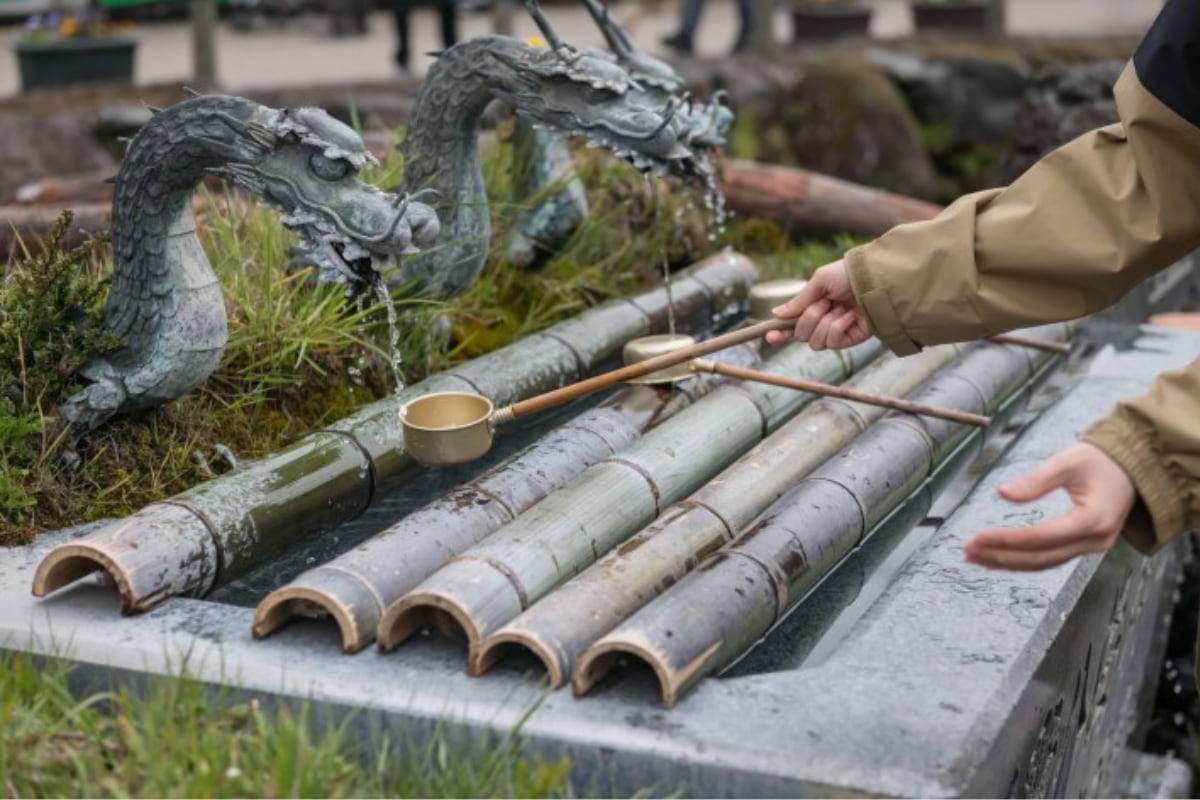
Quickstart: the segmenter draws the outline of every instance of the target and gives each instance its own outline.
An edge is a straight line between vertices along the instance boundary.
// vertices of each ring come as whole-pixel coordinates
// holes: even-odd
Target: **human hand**
[[[965,543],[964,552],[969,562],[989,568],[1028,571],[1047,569],[1088,553],[1106,551],[1114,545],[1136,501],[1136,489],[1124,470],[1103,451],[1090,444],[1079,443],[1053,456],[1039,468],[1000,487],[999,495],[1010,502],[1027,503],[1058,489],[1066,489],[1074,507],[1064,515],[1024,528],[996,528],[981,531]]]
[[[839,260],[817,270],[802,290],[788,302],[772,310],[775,317],[781,319],[797,318],[794,329],[773,331],[766,334],[766,341],[771,344],[781,344],[794,337],[800,341],[806,341],[814,351],[829,348],[840,349],[864,342],[873,335],[868,318],[862,313],[854,296],[844,264]]]

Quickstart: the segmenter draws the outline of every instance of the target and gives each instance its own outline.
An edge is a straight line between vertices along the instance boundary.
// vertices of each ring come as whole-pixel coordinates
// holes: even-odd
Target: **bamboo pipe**
[[[571,678],[576,695],[586,693],[625,656],[644,662],[658,677],[664,704],[670,706],[701,678],[725,667],[756,642],[919,486],[966,440],[969,430],[939,420],[892,413],[873,425],[862,437],[775,503],[733,541],[588,648],[579,661]],[[1010,406],[1053,361],[1050,353],[992,344],[977,347],[932,379],[916,396],[976,411],[994,411]],[[1067,326],[1047,326],[1039,335],[1062,339]]]
[[[698,358],[693,364],[693,368],[699,371],[715,373],[742,380],[760,382],[811,393],[821,396],[838,398],[924,416],[933,417],[985,429],[990,423],[990,418],[986,416],[862,391],[849,387],[844,387],[756,370],[723,364]]]
[[[476,674],[487,666],[478,662],[482,641],[530,605],[654,519],[662,508],[690,494],[807,404],[813,397],[766,384],[724,386],[657,427],[628,449],[585,470],[570,486],[554,493],[445,566],[388,609],[380,623],[378,639],[382,649],[391,650],[421,629],[452,630],[467,638],[470,669]],[[782,348],[764,363],[781,372],[799,372],[826,380],[840,380],[882,349],[876,340],[842,352],[815,352],[798,343]]]
[[[846,402],[837,398],[825,398],[813,403],[693,494],[664,510],[653,523],[607,554],[602,559],[543,598],[486,640],[480,660],[484,665],[522,647],[541,659],[554,688],[566,682],[577,660],[587,647],[677,580],[766,508],[885,413],[882,408]],[[886,354],[850,379],[849,384],[864,390],[906,394],[952,360],[961,346],[950,345],[930,348],[905,359]]]
[[[718,375],[705,375],[679,382],[671,389],[632,385],[538,439],[535,443],[476,479],[454,489],[347,552],[304,573],[269,594],[257,607],[251,631],[256,638],[266,637],[300,616],[332,619],[338,624],[345,653],[357,652],[373,640],[383,611],[457,554],[476,543],[576,477],[589,466],[622,450],[654,425],[661,423],[726,381]],[[754,364],[760,359],[760,349],[752,343],[726,350],[721,356],[737,364]]]
[[[316,535],[363,512],[376,494],[411,465],[396,410],[403,401],[436,391],[471,391],[503,403],[538,393],[577,378],[619,354],[626,340],[666,328],[668,306],[666,289],[659,287],[635,296],[606,303],[569,320],[407,388],[402,394],[378,401],[272,455],[158,503],[50,551],[36,569],[32,591],[41,598],[100,570],[108,573],[119,592],[125,613],[141,612],[174,595],[201,596],[290,546],[293,541]],[[727,249],[682,272],[673,283],[674,308],[681,325],[704,327],[721,323],[738,314],[756,271],[747,258]]]

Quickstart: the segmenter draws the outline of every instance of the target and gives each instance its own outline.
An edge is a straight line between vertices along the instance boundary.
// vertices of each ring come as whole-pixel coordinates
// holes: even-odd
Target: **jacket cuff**
[[[1186,516],[1179,489],[1165,464],[1153,449],[1148,431],[1126,418],[1119,407],[1112,414],[1093,425],[1084,435],[1083,440],[1102,450],[1122,468],[1133,483],[1140,501],[1127,522],[1122,534],[1138,551],[1147,554],[1152,553],[1186,530]]]
[[[868,268],[867,250],[873,245],[867,244],[855,248],[847,252],[843,260],[852,289],[861,311],[866,315],[874,332],[890,350],[899,356],[911,355],[921,351],[921,346],[910,338],[904,330],[887,289],[878,285]]]

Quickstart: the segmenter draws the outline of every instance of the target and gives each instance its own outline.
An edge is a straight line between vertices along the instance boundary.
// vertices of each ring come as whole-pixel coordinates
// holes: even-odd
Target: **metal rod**
[[[697,358],[693,363],[694,369],[719,374],[738,379],[766,383],[825,396],[838,398],[946,420],[985,429],[990,423],[990,417],[944,407],[931,405],[820,382],[734,366]]]

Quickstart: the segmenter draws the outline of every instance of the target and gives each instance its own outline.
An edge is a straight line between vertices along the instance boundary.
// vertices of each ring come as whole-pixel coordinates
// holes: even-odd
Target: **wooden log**
[[[122,597],[125,612],[141,611],[174,594],[200,596],[300,540],[323,532],[365,511],[383,482],[398,475],[412,463],[405,452],[398,411],[403,402],[434,391],[466,391],[483,393],[499,406],[574,381],[618,355],[626,339],[666,328],[665,293],[661,287],[635,297],[600,306],[566,322],[407,388],[400,394],[373,404],[323,430],[314,432],[286,450],[142,509],[123,521],[103,527],[71,543],[74,549],[55,548],[46,555],[34,575],[33,593],[41,597],[99,569],[109,573],[117,585],[131,587]],[[675,284],[678,307],[695,309],[681,319],[707,323],[738,311],[756,274],[753,265],[742,256],[727,250],[690,268]],[[183,524],[164,530],[159,525],[164,505],[184,509],[195,517],[185,537],[175,533]],[[207,531],[215,546],[199,552],[193,544],[198,524]],[[141,545],[151,541],[162,558],[151,558]],[[64,559],[71,559],[71,568],[59,568]]]
[[[386,611],[377,638],[385,650],[394,648],[424,627],[465,636],[468,642],[470,672],[477,675],[489,665],[480,661],[484,640],[556,586],[576,574],[656,517],[663,508],[692,492],[806,405],[813,396],[764,384],[732,384],[720,388],[655,429],[625,451],[589,467],[574,483],[550,496],[476,546],[463,552]],[[881,351],[874,340],[847,351],[814,352],[800,344],[789,345],[771,356],[763,365],[785,374],[801,374],[827,381],[840,381]]]
[[[814,233],[850,233],[868,236],[877,236],[900,224],[930,219],[942,210],[935,204],[864,186],[830,176],[801,169],[742,160],[728,160],[721,166],[722,188],[729,207],[748,216],[758,216],[776,220],[792,228]]]
[[[36,205],[82,203],[98,203],[111,202],[114,185],[108,180],[116,173],[116,167],[109,169],[56,177],[47,177],[21,186],[13,194],[9,202],[19,205]]]
[[[547,595],[482,643],[480,664],[493,663],[510,650],[525,649],[540,658],[554,688],[566,682],[578,657],[596,640],[687,573],[811,471],[842,448],[884,413],[884,409],[833,398],[819,399],[689,497],[667,508],[653,523],[603,557],[597,563]],[[885,355],[846,384],[860,391],[905,395],[953,358],[960,347],[946,346],[928,349],[906,360]]]
[[[658,678],[664,704],[670,706],[701,678],[723,668],[756,642],[852,550],[972,434],[972,430],[941,420],[892,412],[874,424],[852,444],[779,499],[733,541],[588,648],[580,658],[571,678],[576,695],[585,694],[624,657],[648,666]],[[921,400],[983,413],[993,413],[1021,391],[1056,355],[1010,345],[978,344],[913,394]],[[1064,338],[1065,325],[1038,331],[1044,338]]]
[[[107,231],[110,223],[110,208],[108,203],[74,203],[37,206],[15,205],[0,206],[0,257],[7,259],[23,257],[22,245],[33,253],[45,238],[64,211],[70,209],[75,215],[65,241],[66,246],[76,246],[90,237]]]
[[[622,450],[653,425],[672,416],[725,381],[706,374],[680,382],[673,387],[631,386],[545,435],[518,454],[409,515],[347,553],[304,573],[271,593],[257,607],[252,632],[256,638],[264,638],[299,616],[332,619],[339,625],[345,653],[357,652],[372,641],[384,610],[453,557],[473,545],[579,475],[587,467]],[[722,352],[721,357],[735,365],[750,365],[758,362],[760,347],[745,345]]]

